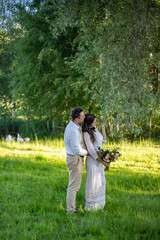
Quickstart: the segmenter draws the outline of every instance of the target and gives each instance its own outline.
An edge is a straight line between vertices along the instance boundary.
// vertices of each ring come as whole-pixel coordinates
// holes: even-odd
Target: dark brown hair
[[[71,114],[71,118],[73,122],[75,119],[80,117],[80,113],[84,110],[81,108],[75,108],[73,110],[72,108]]]
[[[90,138],[92,142],[92,144],[95,140],[94,129],[90,128],[90,126],[93,122],[95,119],[97,117],[92,114],[88,113],[86,115],[85,113],[85,118],[83,123],[82,124],[82,131],[84,132],[88,132],[90,136]]]

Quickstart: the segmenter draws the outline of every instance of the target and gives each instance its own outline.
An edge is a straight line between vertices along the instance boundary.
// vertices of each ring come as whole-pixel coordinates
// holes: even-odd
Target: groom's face
[[[82,123],[84,121],[85,115],[83,111],[80,113],[79,122],[80,123]]]

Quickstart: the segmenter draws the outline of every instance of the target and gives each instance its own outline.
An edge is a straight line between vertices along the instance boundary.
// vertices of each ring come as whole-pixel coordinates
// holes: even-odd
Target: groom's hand
[[[97,149],[96,151],[99,156],[99,151]]]

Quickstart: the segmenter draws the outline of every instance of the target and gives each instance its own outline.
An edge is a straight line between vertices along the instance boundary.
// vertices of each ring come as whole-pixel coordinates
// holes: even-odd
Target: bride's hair
[[[95,129],[90,128],[90,126],[93,122],[96,117],[97,116],[92,115],[94,114],[87,113],[86,115],[85,113],[85,118],[83,123],[82,124],[82,131],[84,132],[88,132],[90,136],[91,141],[93,142],[95,141],[94,130]]]

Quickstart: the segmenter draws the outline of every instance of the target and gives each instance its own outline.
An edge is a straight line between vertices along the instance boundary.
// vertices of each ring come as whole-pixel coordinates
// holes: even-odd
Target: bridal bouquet
[[[109,163],[114,162],[118,159],[118,157],[122,156],[121,155],[119,152],[119,148],[115,148],[111,150],[99,148],[98,147],[99,151],[99,155],[102,160]],[[109,170],[109,168],[107,168],[104,170]]]

